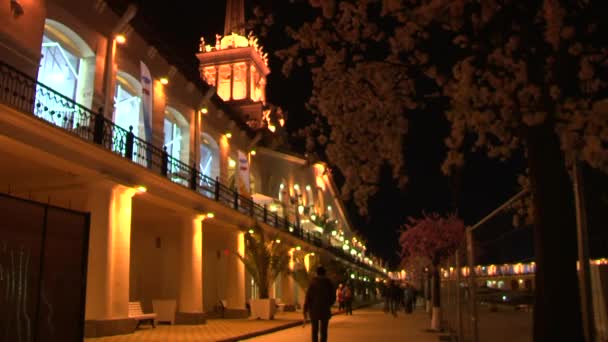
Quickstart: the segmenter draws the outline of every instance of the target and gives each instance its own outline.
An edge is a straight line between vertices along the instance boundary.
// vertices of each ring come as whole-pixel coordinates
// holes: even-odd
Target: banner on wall
[[[140,80],[142,91],[142,105],[145,136],[146,141],[151,142],[152,140],[152,121],[153,99],[153,84],[151,75],[149,69],[143,61],[140,61]]]
[[[239,150],[237,151],[238,157],[238,180],[237,185],[240,193],[245,194],[249,194],[250,192],[249,165],[248,156],[244,153]]]

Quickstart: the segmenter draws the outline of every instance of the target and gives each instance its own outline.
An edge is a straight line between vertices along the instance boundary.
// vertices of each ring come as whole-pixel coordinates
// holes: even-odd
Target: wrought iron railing
[[[165,177],[175,183],[189,188],[208,198],[217,201],[257,220],[284,231],[301,240],[318,247],[323,248],[348,261],[376,273],[380,271],[344,253],[341,249],[331,246],[328,240],[304,231],[298,224],[294,224],[284,217],[280,217],[274,212],[270,212],[267,207],[255,203],[251,197],[245,197],[236,190],[202,174],[194,167],[188,165],[169,155],[165,148],[159,148],[134,135],[131,126],[128,130],[117,125],[103,115],[103,111],[95,112],[79,104],[12,67],[0,61],[0,102],[25,113],[29,113],[52,125],[77,136],[84,140],[94,143],[139,165]]]

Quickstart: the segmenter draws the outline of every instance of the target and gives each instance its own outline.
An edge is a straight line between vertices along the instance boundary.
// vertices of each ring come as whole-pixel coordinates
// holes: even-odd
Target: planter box
[[[274,319],[275,307],[275,300],[271,298],[272,299],[251,299],[250,302],[251,314],[250,318],[255,319],[259,319],[270,320]]]

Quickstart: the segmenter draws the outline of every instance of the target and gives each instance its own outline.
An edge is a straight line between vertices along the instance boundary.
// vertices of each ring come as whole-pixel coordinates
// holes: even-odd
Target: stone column
[[[280,275],[281,279],[281,300],[286,306],[287,311],[289,306],[295,309],[295,282],[293,276],[285,274]]]
[[[178,312],[176,318],[176,324],[205,324],[205,316],[203,312],[203,285],[202,281],[203,277],[202,272],[203,263],[202,252],[202,222],[204,216],[201,215],[193,217],[186,218],[182,228],[181,249],[182,254],[181,258],[180,287],[178,308]]]
[[[136,194],[136,190],[128,187],[112,184],[98,184],[90,188],[86,206],[91,215],[88,262],[85,319],[85,336],[102,336],[129,333],[135,330],[135,321],[128,319],[131,219],[132,197]]]
[[[243,263],[235,256],[228,258],[228,266],[226,270],[227,274],[227,295],[228,307],[232,309],[245,309],[245,268]],[[240,232],[231,235],[237,248],[236,249],[240,255],[244,255],[245,251],[244,233]]]

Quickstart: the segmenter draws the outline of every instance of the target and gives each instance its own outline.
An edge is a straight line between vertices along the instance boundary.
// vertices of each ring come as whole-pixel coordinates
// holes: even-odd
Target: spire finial
[[[245,17],[244,0],[226,0],[226,12],[224,32],[224,36],[227,36],[233,33],[233,32],[244,36]]]

